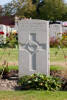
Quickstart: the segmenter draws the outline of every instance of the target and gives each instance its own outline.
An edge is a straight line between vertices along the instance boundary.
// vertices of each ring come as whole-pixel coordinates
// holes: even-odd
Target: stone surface
[[[6,26],[1,24],[0,25],[0,32],[4,32],[4,36],[3,34],[4,38],[6,38]]]
[[[62,36],[62,26],[61,24],[50,24],[49,33],[50,33],[50,37],[55,37],[56,39],[57,33],[61,33],[59,36]]]
[[[67,32],[67,27],[64,27],[63,25],[62,30],[63,32]]]
[[[19,36],[18,34],[19,40],[19,75],[20,77],[24,75],[29,75],[35,73],[42,73],[48,75],[49,75],[49,63],[50,65],[49,60],[49,23],[48,21],[40,20],[20,20],[18,23],[18,32]]]

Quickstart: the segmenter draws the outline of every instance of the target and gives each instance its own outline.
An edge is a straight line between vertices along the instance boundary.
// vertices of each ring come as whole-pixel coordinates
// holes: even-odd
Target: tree
[[[12,2],[9,3],[5,5],[4,4],[3,11],[3,15],[6,16],[14,15],[16,13],[15,10],[15,9]]]
[[[58,20],[62,20],[65,19],[61,16],[66,15],[67,8],[66,7],[63,1],[64,0],[25,0],[27,1],[23,0],[17,0],[16,4],[18,4],[17,8],[18,6],[17,13],[15,14],[22,16],[36,18],[48,20],[53,20],[54,21]],[[25,4],[22,3],[26,2],[25,3]]]
[[[67,5],[65,5],[65,9],[66,7],[65,12],[64,14],[63,12],[62,19],[63,21],[67,21]]]
[[[12,0],[11,2],[5,5],[4,4],[3,11],[3,15],[7,16],[14,15],[25,17],[32,17],[36,15],[32,13],[35,13],[36,9],[36,7],[32,2],[32,0]]]
[[[0,6],[0,16],[2,16],[3,9],[1,5]]]
[[[20,5],[18,7],[17,9],[16,15],[20,16],[30,18],[30,17],[34,18],[35,15],[36,15],[36,6],[34,4],[32,4],[32,0],[26,0],[25,2],[24,0],[20,0],[20,1],[18,0],[17,3],[15,3],[17,7],[17,3]],[[18,2],[19,2],[19,3]]]
[[[57,20],[61,20],[62,18],[62,16],[65,12],[66,7],[65,6],[63,1],[61,0],[44,0],[44,4],[40,9],[40,16],[37,16],[42,19],[43,19],[56,21]]]
[[[7,4],[7,5],[4,6],[4,14],[7,15],[13,15],[13,14],[18,16],[30,18],[31,17],[35,19],[39,18],[40,19],[50,20],[54,21],[59,20],[66,20],[67,18],[66,19],[67,12],[67,8],[63,1],[64,0],[12,0],[12,2]]]

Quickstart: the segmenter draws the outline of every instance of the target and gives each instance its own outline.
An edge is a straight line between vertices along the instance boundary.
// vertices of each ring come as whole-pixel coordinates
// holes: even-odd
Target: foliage
[[[18,74],[18,66],[13,66],[3,65],[2,67],[1,65],[0,72],[0,77],[5,79],[6,78],[10,77],[10,75],[14,73],[14,75],[16,71]]]
[[[8,66],[4,68],[2,72],[2,78],[4,78],[5,76],[5,79],[10,71],[8,67]]]
[[[51,37],[50,40],[50,47],[63,47],[61,48],[66,47],[67,47],[67,32],[63,32],[61,37],[59,37],[60,32],[59,34],[58,32],[56,37]]]
[[[3,11],[3,15],[15,15],[23,17],[30,18],[30,17],[36,19],[42,19],[55,21],[58,20],[67,20],[67,16],[66,18],[67,12],[67,7],[64,3],[63,0],[43,0],[42,4],[38,2],[40,1],[38,0],[12,0],[11,3],[6,4],[8,5],[5,5],[3,9],[5,9]],[[38,12],[39,9],[39,14]]]
[[[54,21],[58,20],[62,20],[62,16],[65,12],[66,14],[66,9],[67,9],[65,5],[64,4],[63,0],[44,0],[44,4],[40,9],[40,17],[41,19],[45,19]]]
[[[5,4],[3,8],[2,9],[2,15],[5,16],[9,16],[15,14],[15,9],[14,11],[15,7],[14,7],[12,2]]]
[[[51,37],[50,40],[50,47],[57,47],[60,43],[60,39],[59,38]]]
[[[6,72],[7,70],[8,72],[12,70],[18,71],[18,66],[9,66],[4,68]],[[0,66],[0,74],[1,74],[3,70],[3,66]]]
[[[59,51],[60,51],[61,48],[62,53],[63,54],[63,56],[61,56],[62,58],[61,59],[65,60],[65,64],[67,65],[67,54],[66,54],[66,51],[64,51],[64,48],[66,48],[67,47],[67,32],[62,33],[62,36],[59,37],[59,35],[57,34],[57,37],[55,37],[55,39],[58,41],[55,41],[54,38],[53,39],[51,39],[50,44],[51,47],[57,47],[57,51],[55,51],[54,56],[56,56],[57,57]],[[57,59],[55,57],[53,59],[54,61]],[[57,60],[61,60],[59,59],[60,58],[60,55]],[[64,59],[63,58],[64,58]]]
[[[4,62],[2,66],[3,67],[3,69],[1,69],[1,71],[0,71],[1,73],[0,73],[1,75],[0,75],[1,78],[3,78],[8,75],[7,74],[10,72],[9,68],[8,68],[8,63],[4,60]],[[2,71],[2,72],[1,71]]]
[[[17,9],[17,15],[19,12],[19,16],[23,16],[22,15],[29,18],[32,17],[33,18],[37,18],[42,19],[55,21],[58,20],[63,20],[64,18],[62,16],[67,13],[67,8],[64,4],[63,0],[43,0],[42,4],[39,4],[39,2],[40,1],[36,0],[36,2],[32,4],[32,0],[27,0],[27,2],[21,9],[18,5],[19,11]],[[21,4],[23,4],[24,0],[23,3],[22,0],[20,0],[22,3],[19,3],[21,7]],[[37,7],[39,9],[39,14],[37,9]],[[39,8],[38,7],[38,5],[40,5]]]
[[[67,32],[63,32],[61,40],[62,45],[65,47],[67,47]]]
[[[35,9],[36,9],[35,5],[32,4],[32,0],[25,0],[27,1],[21,0],[12,0],[10,3],[6,4],[3,8],[3,15],[7,15],[8,16],[12,15],[16,15],[29,18],[32,16],[32,12],[33,13],[35,13]],[[33,14],[34,17],[35,14]]]
[[[32,5],[32,0],[27,0],[25,5],[22,4],[24,3],[20,0],[22,2],[20,3],[21,5],[19,6],[24,6],[20,8],[18,5],[19,9],[17,9],[16,15],[28,18],[36,16],[36,7],[33,3]],[[18,1],[19,1],[19,0],[18,0]]]
[[[0,6],[0,16],[2,16],[2,9],[3,11],[1,4]]]
[[[61,86],[61,83],[58,78],[50,77],[45,76],[47,75],[39,74],[32,74],[34,75],[25,76],[21,77],[18,82],[21,87],[22,85],[22,89],[25,89],[23,90],[28,89],[42,90],[59,90]]]
[[[9,47],[14,48],[18,43],[18,37],[17,39],[18,35],[17,34],[13,34],[11,32],[9,36],[7,36],[6,41],[6,45]]]

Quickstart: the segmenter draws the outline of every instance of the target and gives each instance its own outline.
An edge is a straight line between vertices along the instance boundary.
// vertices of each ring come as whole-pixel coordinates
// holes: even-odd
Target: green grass
[[[64,68],[60,66],[55,66],[51,65],[50,68],[50,70],[55,70],[53,71],[57,70],[60,71],[58,70],[63,70]],[[8,66],[9,70],[18,70],[18,66]],[[0,70],[4,69],[3,68],[3,66],[0,66]]]
[[[6,91],[0,91],[0,100],[67,100],[67,92],[61,91],[52,92],[48,91],[34,91],[30,90],[32,91],[16,91],[18,92],[12,91],[7,92],[9,91],[4,92]]]
[[[53,70],[55,71],[56,70],[60,71],[58,70],[63,70],[64,68],[60,66],[55,66],[51,65],[50,68],[50,70],[54,71]],[[18,70],[18,66],[8,66],[9,70]],[[0,66],[0,70],[4,69],[3,68],[3,66]]]
[[[12,68],[15,69],[13,68],[17,69],[16,65],[17,67],[18,65],[18,49],[12,48],[14,49],[9,48],[5,49],[0,48],[0,66],[4,61],[5,60],[9,63],[11,64],[9,64],[10,68]],[[65,62],[64,56],[62,50],[62,49],[52,48],[50,48],[50,62],[61,62],[61,63]],[[56,70],[57,69],[58,70],[62,67],[60,66],[51,66],[51,70]],[[65,53],[67,56],[67,48],[65,48],[63,49]],[[55,55],[55,52],[58,51],[57,55]],[[14,66],[15,66],[15,67],[14,68]]]
[[[59,62],[64,62],[65,61],[64,56],[62,49],[52,48],[50,48],[50,61],[52,62],[56,62],[54,61]],[[67,57],[67,48],[63,48],[65,54]],[[56,56],[55,53],[57,52],[58,52]]]
[[[57,71],[65,69],[64,68],[60,66],[51,65],[50,68],[51,71]]]
[[[9,70],[18,70],[18,66],[8,66]]]
[[[0,64],[2,64],[4,60],[5,60],[10,63],[10,62],[15,63],[15,62],[18,63],[18,49],[14,49],[16,48],[12,49],[10,48],[4,49],[0,48]],[[65,61],[62,49],[53,48],[50,48],[50,62],[56,62],[54,61],[58,62],[62,62],[60,61],[64,62]],[[65,53],[66,56],[67,54],[67,48],[65,48],[63,49]],[[58,51],[57,55],[54,54]]]
[[[14,49],[9,48],[5,49],[1,49],[0,47],[0,64],[2,64],[5,59],[7,62],[18,62],[18,49],[12,48]]]
[[[67,92],[61,91],[52,92],[50,91],[34,91],[30,90],[32,91],[5,91],[7,92],[3,91],[0,91],[0,100],[67,100]],[[18,62],[18,49],[10,49],[8,48],[4,50],[2,49],[0,49],[0,63],[2,63],[5,59],[9,62]],[[59,50],[57,55],[55,57],[55,52],[58,50],[55,48],[50,48],[50,61],[53,62],[58,61],[56,62],[60,61],[60,62],[64,61],[64,57],[61,49]],[[60,66],[50,66],[50,69],[53,70],[61,70],[62,68],[62,70],[64,69]],[[19,67],[14,65],[10,66],[9,67],[10,71],[12,69],[17,70],[18,68]],[[67,54],[67,48],[64,48],[65,53]],[[2,65],[0,68],[1,69],[2,69]]]
[[[9,70],[18,70],[18,66],[8,66]],[[0,70],[4,69],[3,68],[3,66],[0,66]]]

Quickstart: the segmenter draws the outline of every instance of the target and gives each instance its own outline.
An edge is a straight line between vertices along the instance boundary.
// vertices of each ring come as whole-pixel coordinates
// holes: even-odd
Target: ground
[[[7,92],[3,91],[0,91],[0,100],[67,100],[67,92],[62,91],[58,91],[54,92],[53,90],[53,92],[49,91],[35,91],[31,90],[29,91],[8,91],[10,92],[6,91]]]
[[[14,49],[10,48],[6,48],[2,49],[0,47],[0,65],[2,65],[5,61],[9,63],[7,64],[13,66],[11,65],[15,66],[18,65],[18,49],[12,48]]]
[[[15,90],[18,85],[17,82],[17,80],[9,80],[7,79],[3,80],[5,79],[0,79],[0,91],[10,91]]]
[[[11,48],[1,49],[0,47],[0,65],[2,65],[6,59],[7,63],[8,61],[8,64],[12,66],[12,65],[16,65],[14,66],[18,65],[18,49],[14,48],[13,49]],[[66,57],[67,55],[67,48],[62,49],[64,50],[61,49],[54,48],[50,48],[50,61],[51,65],[56,65],[63,66],[67,66],[67,57],[66,59],[65,61],[64,54],[65,54]],[[64,51],[64,53],[62,52]],[[57,51],[57,55],[56,53]]]
[[[62,48],[64,49],[59,48],[61,49],[54,48],[50,48],[50,64],[53,65],[65,67],[67,66],[67,48]],[[65,58],[66,55],[66,60]]]
[[[6,90],[6,89],[2,89],[0,84],[0,86],[1,89],[0,89],[0,100],[67,100],[67,92],[64,91],[34,91],[34,90],[29,90],[29,91],[16,91],[14,89],[11,89],[9,88],[9,89],[7,88],[7,91],[6,92],[4,90]],[[1,67],[0,68],[2,68],[2,66],[5,61],[8,62],[8,65],[9,65],[10,69],[18,69],[17,65],[18,66],[18,49],[9,49],[8,47],[7,49],[0,49],[0,65]],[[57,50],[57,48],[52,48],[50,49],[50,64],[51,64],[51,70],[56,70],[56,69],[59,70],[60,69],[66,68],[66,63],[67,63],[67,60],[65,64],[65,59],[64,59],[64,56],[63,53],[61,49],[60,50]],[[8,85],[9,83],[11,84],[9,87],[13,88],[15,86],[16,83],[13,84],[13,85],[12,84],[13,82],[10,83],[10,81],[6,80],[6,83],[8,83],[6,85],[8,87]],[[65,54],[67,54],[67,48],[64,48],[64,52],[65,52]],[[57,55],[54,54],[58,51]],[[67,74],[67,70],[65,70],[66,71],[65,73],[66,73],[65,75]],[[3,84],[2,85],[5,85],[5,84],[4,84],[5,82],[3,81]],[[13,86],[11,87],[11,85]],[[3,90],[2,92],[1,90]],[[9,92],[8,90],[10,90]],[[67,76],[66,76],[67,77]],[[0,81],[1,81],[1,80]],[[3,86],[4,87],[4,86]]]

